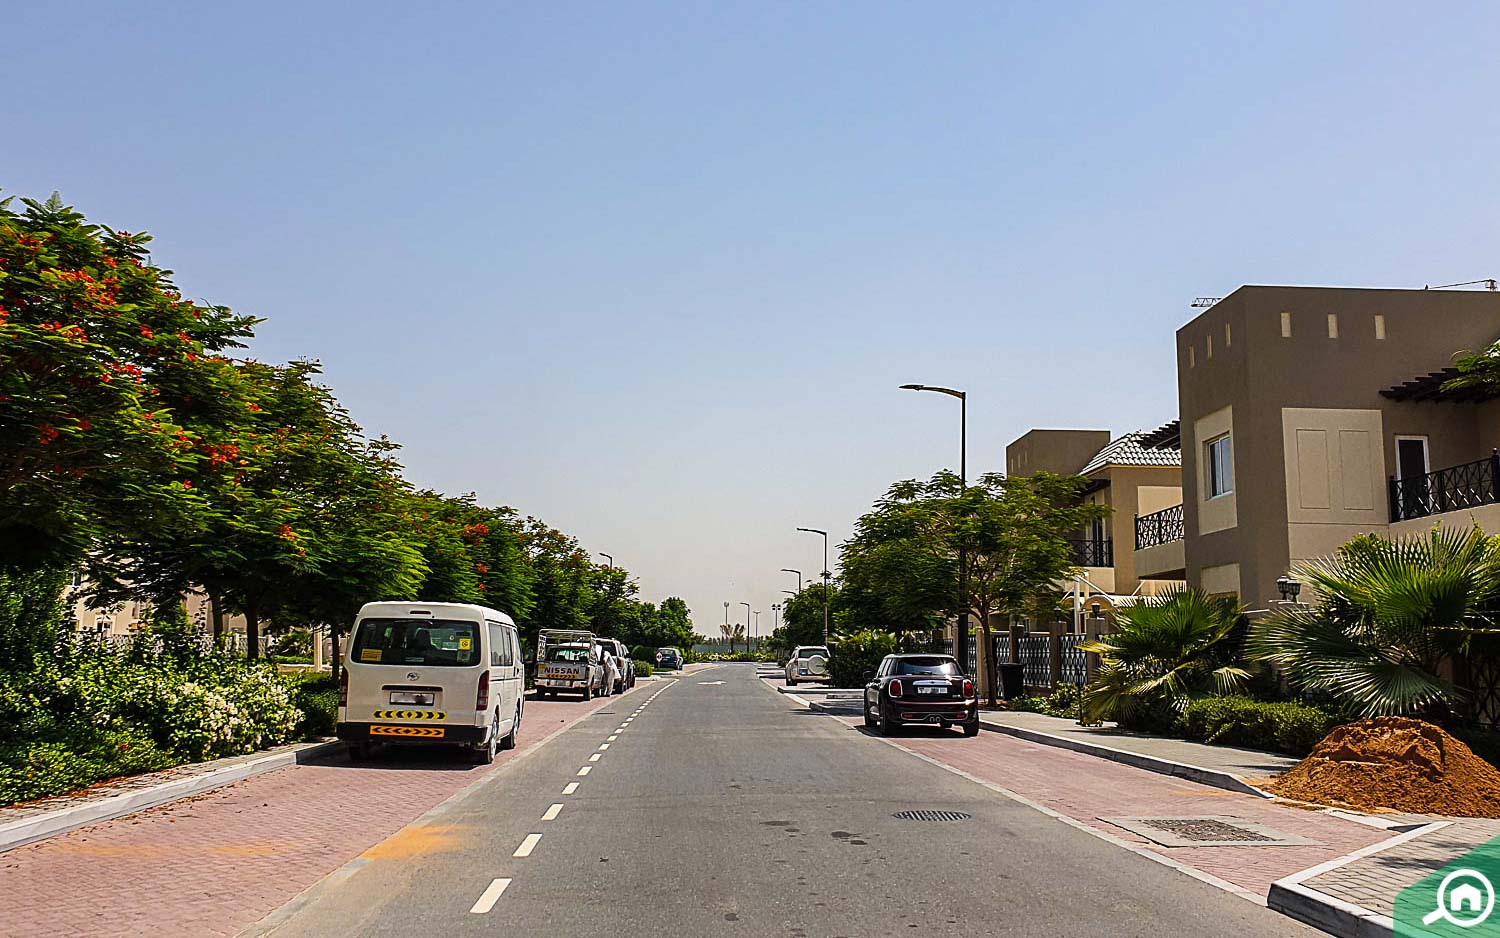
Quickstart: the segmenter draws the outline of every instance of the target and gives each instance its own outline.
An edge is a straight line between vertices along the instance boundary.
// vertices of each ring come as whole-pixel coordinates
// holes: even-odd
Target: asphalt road
[[[1086,834],[825,716],[801,709],[764,685],[750,665],[726,665],[637,688],[452,800],[281,910],[255,932],[278,936],[562,935],[567,936],[868,936],[911,935],[1144,936],[1156,938],[1317,934],[1278,915]],[[970,813],[970,820],[941,823],[896,820],[895,811],[934,809]]]

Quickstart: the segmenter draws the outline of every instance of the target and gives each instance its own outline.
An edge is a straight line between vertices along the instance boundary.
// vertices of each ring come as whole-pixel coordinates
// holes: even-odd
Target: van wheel
[[[499,721],[497,712],[493,718],[488,740],[476,747],[474,754],[475,764],[486,765],[493,763],[499,743]]]
[[[519,730],[521,719],[521,709],[519,703],[516,709],[511,732],[501,739],[499,747],[502,750],[512,750],[516,747],[518,730]]]
[[[351,741],[347,743],[347,755],[350,761],[355,762],[359,762],[368,761],[371,755],[371,744],[366,740],[360,741]]]

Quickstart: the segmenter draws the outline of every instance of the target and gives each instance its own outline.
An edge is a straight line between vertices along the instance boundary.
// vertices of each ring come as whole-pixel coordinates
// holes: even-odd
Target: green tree
[[[232,366],[219,353],[249,337],[256,319],[183,300],[165,271],[147,262],[148,237],[91,224],[55,196],[44,203],[23,199],[23,212],[12,211],[10,199],[0,201],[0,454],[0,563],[20,570],[47,563],[71,563],[99,534],[131,530],[143,535],[196,525],[201,505],[182,484],[207,457],[196,445],[195,416],[215,412],[235,384]]]
[[[1083,651],[1100,654],[1103,666],[1085,693],[1084,706],[1095,720],[1112,719],[1128,724],[1138,719],[1141,713],[1159,704],[1179,714],[1193,701],[1206,696],[1231,694],[1241,689],[1251,674],[1240,664],[1244,611],[1234,598],[1209,596],[1195,589],[1186,588],[1118,609],[1114,615],[1114,630],[1106,637],[1080,645]]]
[[[1462,662],[1464,655],[1479,645],[1492,646],[1500,636],[1493,617],[1500,604],[1500,538],[1489,537],[1477,527],[1465,530],[1437,527],[1425,535],[1392,541],[1368,535],[1353,540],[1332,557],[1300,564],[1295,571],[1317,597],[1311,605],[1280,609],[1252,625],[1246,648],[1254,658],[1276,664],[1295,686],[1327,692],[1364,715],[1412,715],[1445,720],[1462,696],[1444,673],[1444,661]]]
[[[327,388],[314,382],[317,364],[299,361],[281,368],[248,361],[239,367],[251,400],[238,424],[218,442],[199,445],[209,456],[183,484],[199,502],[202,523],[144,536],[137,532],[120,532],[101,538],[91,556],[91,577],[103,602],[133,594],[164,602],[200,585],[214,601],[245,614],[251,656],[257,655],[260,624],[296,603],[304,609],[345,608],[360,593],[409,592],[422,573],[422,558],[401,524],[399,509],[404,486],[388,440],[366,440]],[[325,603],[309,600],[322,588],[330,591]]]
[[[1067,538],[1090,521],[1105,516],[1109,509],[1082,503],[1086,479],[1042,473],[1027,477],[1009,477],[991,472],[965,488],[956,474],[944,470],[925,482],[910,480],[896,483],[856,525],[854,541],[864,553],[887,549],[917,561],[924,582],[917,590],[932,603],[934,615],[949,608],[942,597],[957,594],[960,577],[966,574],[968,612],[979,624],[981,650],[992,647],[991,615],[1021,613],[1036,595],[1052,588],[1075,567]],[[872,583],[866,589],[897,589],[912,582],[904,578],[887,588]]]

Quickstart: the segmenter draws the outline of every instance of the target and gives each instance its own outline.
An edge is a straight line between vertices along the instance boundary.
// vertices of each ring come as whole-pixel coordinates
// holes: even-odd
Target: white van
[[[347,742],[351,759],[365,759],[377,742],[457,744],[470,748],[479,764],[493,763],[497,749],[513,749],[522,719],[524,702],[524,666],[516,625],[505,613],[476,605],[409,602],[373,602],[361,607],[349,638],[340,687],[337,736]]]

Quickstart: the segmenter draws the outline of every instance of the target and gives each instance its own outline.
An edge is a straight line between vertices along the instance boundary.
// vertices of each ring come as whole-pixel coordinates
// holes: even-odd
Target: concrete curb
[[[338,741],[327,741],[241,763],[187,778],[179,779],[158,785],[0,825],[0,853],[84,827],[196,795],[274,770],[304,762],[327,753],[339,745]]]
[[[1304,881],[1331,871],[1351,862],[1383,851],[1449,825],[1446,820],[1426,824],[1389,839],[1284,878],[1272,884],[1267,899],[1268,908],[1341,938],[1390,938],[1394,933],[1394,924],[1391,918],[1326,894],[1305,885]]]
[[[1058,736],[1031,729],[988,722],[981,717],[981,729],[1002,733],[1040,744],[1051,746],[1105,759],[1159,774],[1177,777],[1216,788],[1270,799],[1274,796],[1251,785],[1243,779],[1233,774],[1106,746],[1101,744]]]

